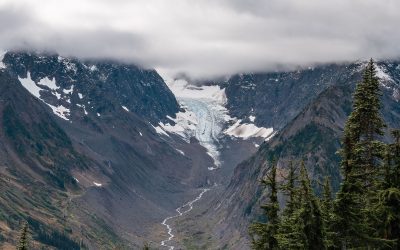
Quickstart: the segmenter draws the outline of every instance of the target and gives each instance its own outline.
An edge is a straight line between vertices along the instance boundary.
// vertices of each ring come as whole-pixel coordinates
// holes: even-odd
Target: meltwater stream
[[[204,193],[210,190],[208,189],[202,189],[201,193],[193,200],[176,209],[177,214],[173,216],[168,217],[161,223],[167,228],[168,232],[167,230],[169,236],[167,240],[163,240],[161,243],[161,246],[165,246],[166,247],[170,250],[174,250],[174,246],[168,245],[167,242],[171,241],[174,237],[175,236],[172,232],[172,228],[168,222],[170,220],[181,216],[187,213],[193,209],[193,204],[201,199]]]

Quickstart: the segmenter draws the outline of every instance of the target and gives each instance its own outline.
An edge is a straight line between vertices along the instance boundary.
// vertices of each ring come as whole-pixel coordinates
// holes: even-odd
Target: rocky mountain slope
[[[331,177],[334,190],[337,190],[340,182],[339,157],[336,153],[340,145],[340,139],[344,124],[351,109],[351,96],[356,83],[361,77],[362,62],[348,65],[334,66],[340,69],[334,74],[331,70],[331,66],[324,66],[319,69],[314,69],[318,74],[304,82],[300,81],[297,87],[293,82],[293,87],[285,94],[286,98],[275,99],[275,107],[282,107],[281,111],[271,117],[259,116],[255,119],[266,123],[280,120],[285,125],[273,138],[261,145],[257,153],[247,160],[241,163],[235,168],[233,176],[226,188],[222,187],[218,190],[219,194],[218,198],[211,198],[204,201],[204,206],[193,212],[196,219],[188,218],[180,220],[182,235],[182,241],[188,245],[193,244],[200,248],[206,246],[213,249],[249,249],[247,227],[261,212],[259,208],[264,196],[259,180],[265,175],[269,168],[269,162],[274,158],[278,159],[279,175],[283,175],[290,160],[297,160],[304,159],[314,184],[314,188],[319,189],[322,178],[327,175]],[[378,62],[378,75],[381,79],[383,108],[382,113],[388,125],[388,129],[400,127],[400,115],[398,94],[400,83],[400,68],[398,62]],[[324,86],[319,94],[313,92],[308,96],[309,102],[297,102],[302,94],[301,88],[305,85],[312,90],[314,86]],[[267,79],[247,83],[257,88],[269,87]],[[285,89],[286,81],[277,82],[274,87],[279,90]],[[242,119],[252,113],[246,113],[244,108],[237,104],[237,112],[243,112]],[[196,224],[201,224],[194,230],[185,234],[184,230]],[[268,113],[258,105],[247,108],[254,111],[258,109]],[[332,75],[324,82],[320,82],[330,71]],[[314,70],[310,69],[296,74],[307,74]],[[248,100],[256,97],[249,94],[247,100],[242,103],[252,102]],[[295,118],[285,123],[285,119],[292,116]],[[290,103],[287,110],[283,108],[286,103]],[[263,74],[265,78],[270,79],[270,74]],[[229,101],[229,87],[227,87],[227,96]],[[253,90],[245,90],[254,94]],[[263,102],[266,106],[273,105]],[[287,75],[296,73],[281,73]],[[282,206],[285,200],[281,199]],[[268,95],[264,100],[270,99]],[[238,94],[237,99],[242,97]],[[274,94],[272,99],[277,98]],[[258,79],[247,76],[251,79]]]
[[[356,83],[361,77],[358,64],[346,66],[348,72],[344,71],[335,83],[324,90],[313,100],[271,140],[261,146],[258,152],[248,160],[240,164],[235,170],[234,176],[224,193],[225,199],[222,199],[221,206],[217,209],[223,219],[221,223],[217,228],[221,226],[229,230],[236,228],[233,233],[242,236],[237,236],[236,243],[229,239],[229,233],[220,234],[220,238],[224,238],[232,244],[245,247],[247,234],[247,225],[261,213],[259,208],[264,196],[263,192],[258,180],[268,171],[269,163],[273,158],[277,159],[281,175],[283,176],[290,160],[298,161],[302,159],[305,161],[307,168],[317,190],[321,188],[322,178],[330,175],[334,191],[338,189],[340,182],[340,170],[338,166],[340,159],[336,152],[340,146],[340,140],[346,119],[351,110],[351,97]],[[382,95],[382,114],[388,126],[388,130],[400,127],[400,114],[398,93],[400,85],[400,67],[398,62],[378,62],[378,73],[381,83]],[[232,221],[225,218],[238,218]]]
[[[153,125],[175,116],[179,109],[176,99],[159,75],[153,70],[145,70],[132,65],[127,65],[110,62],[84,62],[55,55],[28,53],[5,53],[1,71],[1,148],[1,161],[4,189],[15,190],[0,194],[3,244],[14,244],[21,220],[27,220],[33,224],[33,238],[37,245],[56,246],[54,242],[69,238],[77,249],[81,243],[90,248],[121,246],[134,249],[144,240],[160,241],[165,233],[161,221],[191,196],[195,197],[198,187],[207,184],[208,167],[212,160],[197,142],[190,143],[178,138],[170,141],[159,135]],[[191,154],[196,155],[196,162],[191,158]],[[177,148],[183,149],[187,155],[181,153]],[[43,190],[36,192],[32,197],[32,190]],[[53,234],[56,239],[48,241]]]

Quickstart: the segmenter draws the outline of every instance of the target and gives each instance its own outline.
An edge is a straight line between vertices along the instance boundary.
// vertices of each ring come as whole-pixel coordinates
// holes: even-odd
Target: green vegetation
[[[268,223],[256,222],[250,226],[250,233],[252,240],[252,245],[254,249],[277,249],[278,243],[276,236],[278,230],[279,220],[278,212],[279,210],[279,206],[277,194],[276,171],[276,166],[275,162],[272,166],[270,173],[266,178],[262,180],[262,184],[269,187],[270,191],[269,195],[270,203],[263,205],[262,208],[265,212],[268,219]]]
[[[28,224],[26,221],[23,225],[23,226],[20,233],[18,246],[17,247],[18,250],[27,250],[29,247],[29,237],[28,228]]]
[[[54,247],[57,249],[69,249],[73,250],[77,249],[85,249],[86,247],[82,244],[78,243],[70,238],[65,233],[54,230],[40,222],[30,217],[29,216],[28,221],[33,235],[33,239],[45,245]]]
[[[322,198],[317,198],[312,190],[305,165],[301,162],[300,175],[290,163],[285,183],[279,187],[287,197],[286,208],[281,212],[267,213],[268,222],[264,223],[257,222],[252,224],[249,230],[253,240],[253,249],[399,249],[400,243],[400,130],[393,131],[394,143],[386,144],[382,142],[385,125],[380,115],[380,96],[379,83],[375,70],[374,63],[371,59],[365,70],[362,81],[357,85],[354,95],[353,109],[345,126],[340,155],[342,160],[340,164],[343,179],[336,197],[332,199],[330,181],[326,177],[323,187]],[[278,208],[278,202],[271,198],[276,196],[276,168],[274,163],[267,179],[274,178],[274,192],[271,187],[270,199]],[[271,238],[277,239],[277,244],[269,244]],[[297,146],[302,147],[302,140],[296,140]],[[318,141],[324,140],[319,134]],[[309,150],[315,147],[314,143],[306,145],[313,145]],[[271,203],[261,207],[270,207]]]
[[[69,138],[65,133],[55,122],[50,119],[43,118],[38,121],[34,121],[34,119],[28,118],[21,114],[11,105],[7,105],[4,109],[3,114],[3,119],[2,123],[6,136],[9,140],[10,144],[13,145],[16,152],[21,158],[26,163],[32,167],[38,164],[49,170],[43,172],[44,178],[56,188],[64,189],[68,186],[75,186],[75,181],[68,171],[73,167],[86,168],[89,160],[75,151]]]

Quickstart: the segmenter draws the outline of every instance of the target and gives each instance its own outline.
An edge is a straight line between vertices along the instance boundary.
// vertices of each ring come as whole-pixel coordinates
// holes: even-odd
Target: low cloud
[[[40,1],[26,0],[3,0],[0,4],[0,49],[31,49],[56,51],[64,55],[85,58],[105,58],[131,62],[147,67],[156,68],[171,74],[184,74],[196,78],[210,78],[242,72],[270,71],[288,69],[322,63],[350,61],[372,57],[379,59],[395,59],[400,57],[400,34],[397,27],[400,22],[400,0],[309,0],[305,1],[291,0],[146,0],[68,0],[44,0]]]

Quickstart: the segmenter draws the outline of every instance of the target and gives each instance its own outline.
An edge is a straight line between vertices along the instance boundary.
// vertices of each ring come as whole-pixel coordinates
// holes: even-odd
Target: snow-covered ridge
[[[376,65],[376,76],[382,81],[393,81],[392,77],[386,72],[388,70],[382,66]]]
[[[385,82],[394,82],[393,78],[387,73],[387,69],[383,66],[385,65],[381,65],[375,62],[374,64],[375,66],[376,75],[380,81],[381,84],[385,87],[386,87]],[[368,62],[364,61],[360,61],[356,63],[358,64],[357,71],[361,72],[364,71],[366,66],[367,66]]]
[[[8,52],[5,51],[0,51],[0,69],[5,69],[6,67],[7,66],[3,63],[4,55]]]
[[[396,101],[400,100],[399,88],[398,84],[393,78],[390,74],[387,68],[387,64],[380,62],[375,62],[376,77],[377,76],[378,77],[380,85],[388,90],[392,90],[392,96]],[[356,63],[358,64],[357,71],[360,71],[359,72],[363,71],[368,63],[369,62],[361,61]],[[398,71],[399,66],[395,67]],[[389,66],[391,65],[390,63]]]

